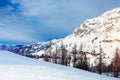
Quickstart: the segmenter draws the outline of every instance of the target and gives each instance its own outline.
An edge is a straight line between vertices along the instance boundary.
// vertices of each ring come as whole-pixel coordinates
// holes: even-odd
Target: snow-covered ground
[[[75,69],[73,68],[60,65],[50,63],[42,61],[40,61],[28,58],[18,55],[8,52],[4,51],[0,51],[0,80],[120,80],[115,78],[104,76],[103,76],[93,73],[85,71],[79,69]]]

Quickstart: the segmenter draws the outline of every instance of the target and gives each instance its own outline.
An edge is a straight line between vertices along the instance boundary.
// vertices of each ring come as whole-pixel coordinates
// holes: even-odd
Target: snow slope
[[[28,58],[21,56],[8,52],[4,51],[0,51],[0,80],[120,80],[115,78],[105,76],[97,75],[99,74],[92,73],[85,71],[81,70],[68,67],[60,65],[49,63],[42,61],[40,61]]]

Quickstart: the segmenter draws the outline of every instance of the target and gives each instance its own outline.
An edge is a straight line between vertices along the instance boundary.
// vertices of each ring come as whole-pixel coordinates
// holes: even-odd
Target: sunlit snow
[[[42,61],[32,59],[28,58],[15,54],[5,51],[0,51],[0,80],[118,80],[120,79],[104,76],[98,75],[98,74],[85,71],[84,70],[76,69],[69,67],[64,66],[56,64],[54,64]]]

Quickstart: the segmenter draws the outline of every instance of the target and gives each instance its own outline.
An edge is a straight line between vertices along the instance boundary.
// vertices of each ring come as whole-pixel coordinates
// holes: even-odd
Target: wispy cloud
[[[115,6],[112,5],[113,0],[109,1],[103,1],[105,0],[100,1],[96,1],[80,0],[59,0],[61,1],[55,0],[51,0],[53,1],[47,0],[14,0],[15,3],[15,1],[20,3],[21,4],[20,9],[21,13],[20,14],[26,17],[30,17],[35,19],[37,20],[45,26],[43,27],[45,27],[49,28],[59,30],[63,31],[67,29],[69,34],[75,27],[76,27],[80,25],[80,23],[89,18],[91,18],[95,17],[99,15],[105,11],[109,9],[111,9],[115,7]],[[120,2],[120,1],[117,0],[113,2],[117,3],[115,2]]]
[[[9,2],[9,4],[5,3],[5,5],[1,5],[0,8],[0,40],[9,40],[24,41],[31,42],[47,40],[50,38],[58,38],[67,36],[69,34],[86,19],[95,17],[106,11],[116,7],[120,7],[120,0],[113,0],[107,1],[103,0],[99,1],[91,0],[93,1],[83,0],[42,0],[3,0]],[[114,6],[113,4],[114,2]]]
[[[80,25],[80,23],[89,17],[89,18],[94,16],[92,15],[97,15],[99,11],[97,9],[93,4],[92,6],[92,2],[87,3],[87,1],[83,0],[79,1],[79,0],[72,1],[74,0],[63,0],[59,1],[55,0],[49,1],[51,0],[14,0],[14,2],[19,2],[21,6],[20,7],[20,15],[25,16],[23,17],[28,18],[32,20],[38,20],[34,23],[32,24],[37,26],[37,30],[40,30],[37,32],[41,32],[37,35],[41,35],[39,37],[43,38],[41,39],[49,38],[44,36],[51,35],[52,38],[58,37],[62,37],[67,35],[71,33],[76,27]],[[37,22],[38,25],[36,25]],[[93,10],[95,11],[90,11]],[[90,9],[87,9],[88,8]]]
[[[89,17],[93,17],[93,15],[97,15],[99,12],[95,5],[93,5],[93,2],[89,1],[89,2],[85,0],[74,0],[76,1],[70,0],[63,0],[59,1],[55,0],[49,1],[51,0],[34,0],[36,1],[30,0],[19,0],[20,4],[21,2],[21,8],[20,6],[21,13],[23,16],[30,17],[35,17],[40,20],[43,24],[47,24],[48,26],[52,25],[53,27],[53,23],[55,25],[60,25],[62,29],[63,28],[66,26],[69,26],[71,22],[79,22],[79,25],[82,19],[86,19],[89,15]],[[76,26],[75,24],[74,26]],[[70,26],[69,28],[71,28]]]
[[[28,24],[25,23],[27,22],[24,22],[23,18],[17,17],[15,16],[17,15],[9,15],[11,16],[6,15],[2,15],[1,18],[3,19],[0,19],[0,40],[10,40],[27,42],[35,41],[34,37],[31,35],[35,32],[32,31],[34,30],[27,26],[31,26]]]

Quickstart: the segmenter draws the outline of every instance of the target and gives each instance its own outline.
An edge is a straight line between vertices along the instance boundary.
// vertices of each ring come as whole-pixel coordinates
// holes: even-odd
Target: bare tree
[[[67,58],[68,61],[67,62],[68,66],[70,66],[71,60],[71,55],[69,54]]]
[[[77,58],[77,63],[76,67],[81,69],[88,70],[89,68],[88,59],[90,58],[87,57],[87,53],[82,51],[80,51],[79,54],[80,55],[78,59]]]
[[[50,55],[49,59],[50,57],[49,61],[52,62],[51,57],[52,59],[51,48],[51,44],[52,44],[50,39],[49,43],[50,47],[49,48],[49,57]]]
[[[49,61],[49,57],[46,53],[44,56],[44,61],[50,62]]]
[[[75,44],[72,51],[73,57],[73,67],[76,67],[76,59],[77,61],[76,55],[77,53],[76,46],[77,48],[76,44]]]
[[[58,59],[58,50],[56,45],[56,48],[55,53],[53,57],[54,59],[54,63],[56,63],[57,65],[58,61],[57,63]]]
[[[88,70],[89,69],[88,60],[90,58],[87,57],[87,53],[84,53],[83,64],[83,68],[84,70]]]
[[[112,61],[113,69],[114,77],[119,77],[119,73],[120,69],[119,70],[120,66],[120,56],[119,49],[117,47],[115,53],[113,60]]]
[[[61,49],[61,64],[63,65],[67,65],[64,63],[66,63],[67,51],[64,45],[63,44],[62,42]]]
[[[102,74],[103,70],[104,67],[105,69],[106,65],[104,61],[107,59],[109,59],[104,56],[106,55],[103,51],[101,46],[100,44],[100,48],[99,46],[100,50],[98,54],[97,53],[98,59],[97,57],[98,61],[98,65],[97,66],[98,70],[98,74]]]

